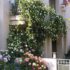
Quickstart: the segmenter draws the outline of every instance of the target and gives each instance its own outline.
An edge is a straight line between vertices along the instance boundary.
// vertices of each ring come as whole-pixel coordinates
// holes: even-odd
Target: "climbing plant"
[[[18,50],[19,48],[23,48],[23,51],[26,52],[26,51],[32,52],[33,54],[35,54],[35,55],[40,55],[41,54],[41,50],[40,49],[41,49],[41,47],[43,45],[43,42],[45,40],[46,37],[50,37],[52,40],[56,40],[58,36],[59,37],[59,36],[62,36],[66,34],[66,25],[65,25],[65,22],[62,16],[56,14],[56,12],[54,11],[54,9],[51,9],[50,7],[46,6],[40,0],[21,0],[19,1],[19,4],[18,6],[21,12],[20,14],[22,18],[21,19],[25,21],[26,24],[26,27],[24,25],[21,26],[20,28],[20,25],[16,26],[13,28],[13,26],[10,27],[11,30],[10,30],[9,38],[8,38],[8,47],[9,49],[12,48],[13,51],[16,46]],[[23,28],[22,26],[24,26]],[[26,28],[24,29],[24,27]]]
[[[57,15],[55,11],[49,7],[44,5],[40,0],[23,0],[25,1],[21,0],[20,1],[19,5],[22,12],[21,14],[25,19],[26,20],[28,21],[28,25],[30,25],[27,27],[30,27],[31,31],[34,35],[35,39],[37,39],[38,43],[39,42],[44,40],[46,36],[48,36],[52,38],[54,41],[60,34],[61,36],[66,33],[66,27],[65,22],[62,16],[58,15]]]

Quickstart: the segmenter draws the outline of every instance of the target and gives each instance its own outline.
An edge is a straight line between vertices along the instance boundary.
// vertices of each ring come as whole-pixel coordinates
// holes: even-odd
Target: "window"
[[[52,52],[56,52],[57,51],[56,44],[56,40],[54,41],[52,41]]]
[[[52,8],[57,9],[55,8],[56,6],[55,7],[56,1],[54,0],[49,0],[49,3],[51,7]]]

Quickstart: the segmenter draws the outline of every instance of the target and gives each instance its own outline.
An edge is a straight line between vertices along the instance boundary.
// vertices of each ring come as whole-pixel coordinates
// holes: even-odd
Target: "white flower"
[[[6,57],[9,61],[11,57],[12,56],[8,55]]]
[[[15,53],[13,51],[10,53]]]
[[[22,58],[19,58],[20,63],[24,62],[23,61]]]
[[[27,47],[29,45],[26,44],[25,46]]]
[[[13,46],[13,43],[10,45]]]
[[[23,52],[22,48],[21,50],[20,48],[20,52]]]
[[[28,65],[31,65],[30,61]]]
[[[5,54],[8,54],[8,52],[5,52]]]
[[[30,0],[26,0],[29,2],[30,2]]]
[[[36,63],[32,62],[34,63],[31,65],[36,66]]]
[[[23,60],[21,59],[23,58],[16,58],[15,61],[16,63],[20,63],[21,64]]]
[[[14,48],[14,50],[17,50],[17,48]]]
[[[2,55],[0,53],[0,60],[2,60]]]
[[[8,62],[8,59],[6,58],[4,58],[4,62]]]

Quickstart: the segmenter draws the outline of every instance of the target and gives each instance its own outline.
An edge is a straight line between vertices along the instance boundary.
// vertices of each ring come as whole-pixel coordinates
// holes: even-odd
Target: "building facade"
[[[6,42],[8,35],[9,30],[8,32],[9,29],[8,28],[9,22],[9,0],[0,0],[0,50],[5,50],[7,46],[7,40]]]
[[[48,37],[45,41],[44,48],[44,53],[43,51],[44,57],[48,57],[46,58],[50,57],[51,59],[54,55],[58,58],[64,58],[66,53],[70,50],[70,13],[69,15],[70,9],[70,4],[69,6],[70,0],[44,0],[44,3],[49,5],[57,11],[55,12],[59,15],[62,15],[64,18],[66,22],[66,29],[67,31],[66,36],[60,37],[54,42],[49,38]],[[54,52],[54,50],[55,50],[55,51]]]
[[[45,5],[49,5],[57,11],[55,12],[59,15],[62,15],[64,18],[66,22],[67,32],[66,36],[61,37],[57,39],[58,40],[54,42],[49,38],[47,38],[44,43],[44,49],[42,50],[44,50],[42,54],[43,54],[43,57],[52,58],[54,53],[55,53],[57,58],[64,58],[64,56],[68,51],[70,48],[70,13],[69,15],[70,9],[70,5],[69,4],[70,0],[42,0]],[[0,10],[1,8],[0,13],[0,50],[6,50],[7,48],[7,39],[9,31],[9,27],[10,19],[9,20],[10,14],[9,16],[10,8],[10,2],[9,4],[10,0],[0,0]]]

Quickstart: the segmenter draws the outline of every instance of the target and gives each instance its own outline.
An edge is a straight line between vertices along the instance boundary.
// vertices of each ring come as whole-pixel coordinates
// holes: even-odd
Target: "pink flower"
[[[29,65],[30,67],[31,63],[30,61],[28,65]]]
[[[37,62],[38,58],[36,55],[34,58]]]
[[[17,58],[16,57],[15,62],[21,64],[23,62],[22,58]]]
[[[25,62],[29,62],[29,58],[25,58],[24,60]]]

